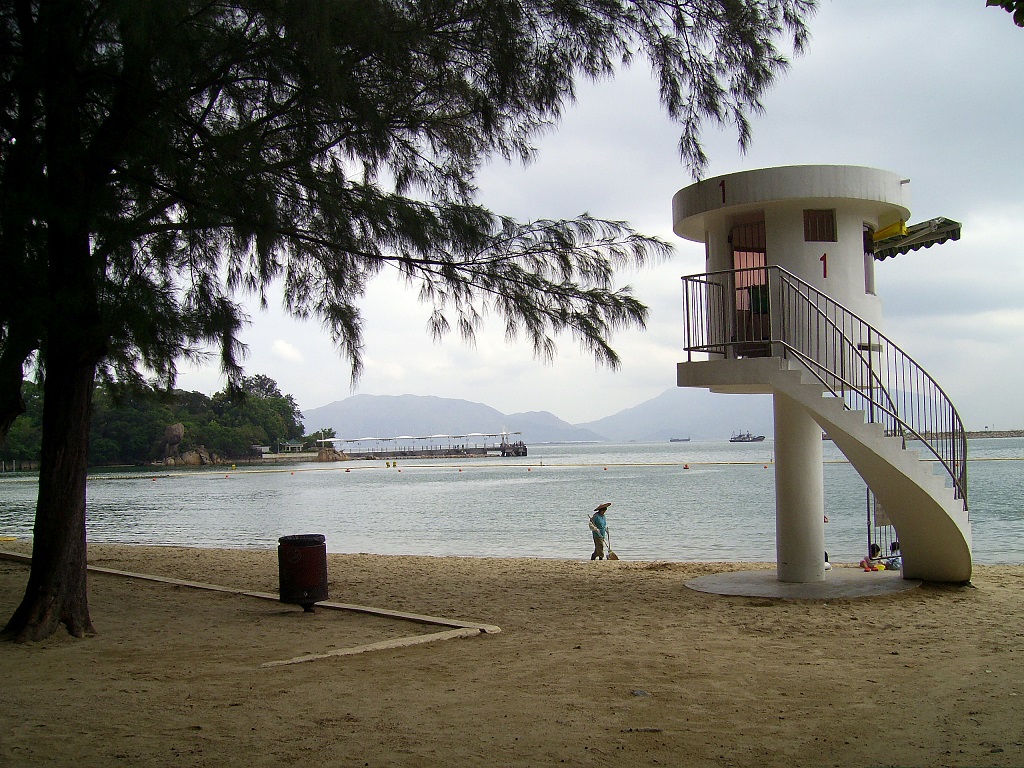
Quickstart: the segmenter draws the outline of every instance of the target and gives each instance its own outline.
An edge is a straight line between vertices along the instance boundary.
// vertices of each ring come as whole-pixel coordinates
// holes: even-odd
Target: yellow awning
[[[907,235],[907,228],[905,222],[901,220],[893,224],[874,232],[872,238],[875,243],[893,237]]]

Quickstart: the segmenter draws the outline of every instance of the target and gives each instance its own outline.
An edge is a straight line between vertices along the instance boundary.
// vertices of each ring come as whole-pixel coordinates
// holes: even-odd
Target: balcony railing
[[[822,292],[786,270],[773,266],[684,276],[684,319],[687,359],[693,362],[695,354],[705,353],[710,358],[781,357],[798,361],[835,396],[843,399],[848,410],[863,411],[869,423],[880,423],[887,435],[902,437],[904,449],[909,441],[920,441],[947,471],[956,494],[967,510],[966,436],[960,417],[944,391],[921,366],[870,324]]]

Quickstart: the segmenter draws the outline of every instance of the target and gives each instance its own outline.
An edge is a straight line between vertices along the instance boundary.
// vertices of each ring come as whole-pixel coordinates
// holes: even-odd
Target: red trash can
[[[316,602],[328,599],[327,565],[325,536],[318,534],[280,536],[278,551],[280,594],[280,602],[301,605],[306,612],[313,611]]]

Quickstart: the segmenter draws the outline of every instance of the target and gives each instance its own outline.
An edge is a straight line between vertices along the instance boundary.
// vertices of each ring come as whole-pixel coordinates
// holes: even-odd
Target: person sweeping
[[[593,514],[589,517],[589,526],[593,536],[595,548],[590,560],[598,560],[605,559],[605,554],[608,534],[607,523],[605,515],[606,510],[611,506],[611,502],[605,502],[596,507]]]

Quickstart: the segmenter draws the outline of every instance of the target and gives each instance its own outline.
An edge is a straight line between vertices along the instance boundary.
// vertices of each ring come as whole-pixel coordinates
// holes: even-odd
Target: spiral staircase
[[[683,277],[687,360],[677,366],[679,386],[706,387],[713,391],[782,394],[801,405],[855,467],[899,534],[905,578],[947,582],[968,582],[972,573],[971,534],[967,499],[966,436],[956,409],[932,377],[881,332],[815,288],[781,267],[763,267]]]

